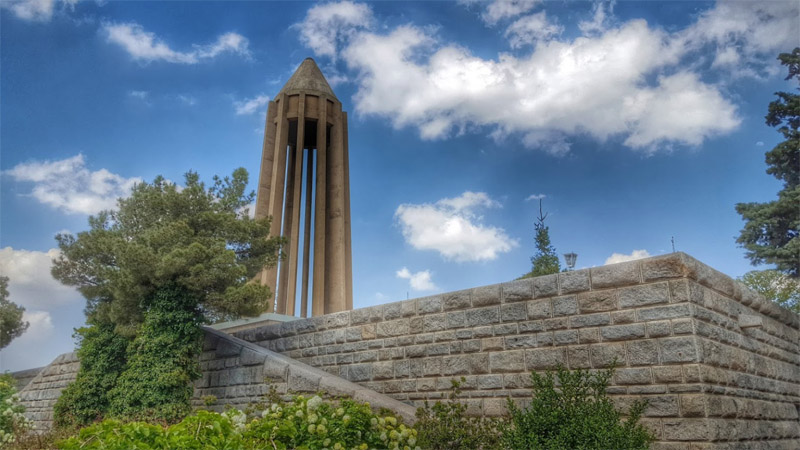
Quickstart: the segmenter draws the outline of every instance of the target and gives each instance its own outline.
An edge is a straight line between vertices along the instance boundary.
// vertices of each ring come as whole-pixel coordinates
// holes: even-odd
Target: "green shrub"
[[[274,403],[267,409],[249,421],[243,412],[233,409],[221,414],[202,410],[169,427],[138,422],[125,423],[111,419],[84,428],[78,434],[58,443],[58,448],[65,450],[128,450],[133,449],[166,450],[179,449],[196,450],[313,449],[414,449],[417,432],[392,415],[381,415],[373,413],[368,404],[345,399],[337,403],[322,400],[318,395],[310,398],[298,396],[290,403]]]
[[[191,411],[190,402],[193,392],[191,382],[200,376],[198,357],[201,349],[202,332],[200,327],[202,316],[192,295],[179,287],[169,286],[158,290],[152,298],[145,314],[145,320],[127,351],[128,363],[110,394],[110,403],[108,412],[111,417],[127,420],[159,420],[171,423],[179,421]]]
[[[503,434],[503,443],[509,449],[646,449],[654,437],[638,422],[647,402],[636,402],[631,408],[627,420],[623,420],[606,393],[606,389],[613,374],[613,368],[594,373],[584,370],[571,371],[559,366],[555,372],[549,371],[542,375],[532,372],[533,396],[530,406],[520,410],[509,398],[508,405],[512,421]]]
[[[19,400],[16,389],[16,381],[10,374],[0,374],[0,448],[4,448],[7,445],[13,442],[21,435],[28,431],[33,426],[23,415],[25,408],[19,404]]]
[[[416,415],[418,420],[415,426],[418,432],[418,440],[421,447],[428,450],[452,450],[457,449],[484,450],[501,448],[500,437],[498,429],[499,423],[497,419],[474,417],[466,416],[467,406],[458,401],[461,390],[461,382],[466,381],[462,376],[461,381],[451,380],[452,388],[447,402],[437,401],[431,408],[426,400],[424,407],[418,408]]]

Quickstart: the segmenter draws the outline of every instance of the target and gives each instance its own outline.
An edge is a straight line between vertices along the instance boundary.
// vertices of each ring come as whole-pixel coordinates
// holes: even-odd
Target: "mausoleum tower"
[[[285,257],[276,267],[262,271],[260,282],[269,286],[276,297],[276,313],[296,315],[295,306],[299,295],[301,316],[308,317],[308,297],[311,290],[311,314],[315,316],[352,309],[352,276],[349,171],[347,114],[313,59],[307,57],[268,106],[255,213],[257,218],[272,216],[271,235],[283,235],[288,240],[283,249]]]

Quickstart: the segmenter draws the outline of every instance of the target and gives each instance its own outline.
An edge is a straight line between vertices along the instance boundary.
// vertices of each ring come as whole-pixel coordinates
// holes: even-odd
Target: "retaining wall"
[[[300,320],[238,332],[234,335],[415,406],[445,396],[453,378],[465,377],[464,398],[473,414],[503,415],[508,396],[524,403],[530,396],[529,371],[548,369],[560,363],[570,368],[603,368],[617,360],[618,367],[610,392],[623,409],[640,397],[649,400],[644,421],[658,437],[658,448],[742,448],[800,448],[800,320],[798,316],[761,298],[728,277],[680,252],[660,257],[516,281]]]

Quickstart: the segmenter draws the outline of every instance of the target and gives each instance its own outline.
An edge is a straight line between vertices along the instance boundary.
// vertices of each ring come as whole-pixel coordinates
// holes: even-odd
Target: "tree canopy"
[[[206,317],[212,320],[242,315],[256,315],[268,309],[270,296],[268,288],[249,281],[265,266],[276,264],[281,238],[269,238],[270,219],[253,220],[247,215],[246,208],[253,201],[254,193],[244,194],[248,178],[247,171],[241,168],[234,171],[231,177],[216,178],[208,189],[195,172],[185,174],[185,186],[181,188],[159,176],[151,183],[136,184],[129,198],[118,200],[118,209],[104,212],[89,218],[90,230],[76,234],[59,234],[56,238],[62,253],[54,262],[53,276],[64,284],[75,286],[87,299],[87,314],[105,322],[114,323],[119,331],[130,332],[141,323],[149,301],[161,286],[177,286],[194,298]]]
[[[29,323],[23,320],[24,308],[10,301],[8,289],[9,278],[4,276],[0,276],[0,350],[9,345],[14,339],[20,336],[27,330]]]
[[[792,278],[781,272],[774,270],[766,270],[762,271],[756,270],[745,274],[738,279],[751,289],[762,295],[767,299],[795,312],[800,313],[800,280]]]
[[[778,194],[778,199],[770,202],[760,203],[740,203],[736,205],[736,210],[746,222],[736,242],[746,249],[746,255],[753,265],[764,264],[774,264],[778,270],[794,278],[800,277],[800,130],[800,95],[789,92],[776,92],[777,99],[770,103],[766,121],[767,125],[778,128],[785,140],[766,153],[767,172],[784,182],[784,187]],[[800,47],[795,49],[790,53],[781,53],[778,58],[788,69],[789,73],[786,80],[795,79],[800,83]]]
[[[535,238],[536,254],[531,258],[532,270],[520,278],[526,278],[557,273],[561,271],[559,258],[554,247],[551,244],[549,234],[549,228],[544,224],[547,214],[542,212],[542,202],[540,198],[539,203],[539,216],[535,225]]]

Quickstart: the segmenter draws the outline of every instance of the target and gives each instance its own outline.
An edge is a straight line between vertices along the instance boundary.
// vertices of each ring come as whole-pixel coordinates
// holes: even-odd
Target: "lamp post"
[[[568,270],[572,270],[574,268],[576,261],[577,257],[577,253],[571,252],[563,255],[565,259]]]

